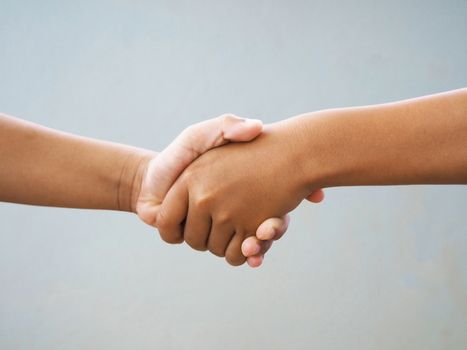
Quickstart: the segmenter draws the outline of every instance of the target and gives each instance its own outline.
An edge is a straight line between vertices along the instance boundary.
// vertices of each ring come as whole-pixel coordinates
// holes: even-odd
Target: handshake
[[[158,229],[164,242],[175,244],[185,242],[195,250],[203,251],[207,250],[219,257],[224,257],[229,264],[237,266],[247,261],[252,268],[261,265],[264,255],[272,245],[273,240],[279,239],[286,232],[289,221],[287,213],[292,210],[305,198],[313,202],[320,202],[324,197],[322,189],[309,189],[300,178],[300,164],[293,151],[297,146],[293,139],[299,135],[287,133],[287,122],[264,127],[259,120],[245,119],[228,114],[187,127],[162,153],[147,155],[140,164],[131,198],[131,209],[146,223]]]
[[[159,153],[123,145],[71,135],[8,116],[0,114],[0,148],[2,152],[0,168],[0,201],[37,205],[133,211],[146,223],[157,228],[163,240],[169,243],[186,243],[196,250],[206,250],[227,260],[232,265],[242,265],[246,260],[251,267],[259,266],[273,241],[281,237],[287,229],[289,212],[296,208],[304,198],[318,203],[325,197],[321,188],[343,186],[429,184],[467,184],[467,88],[449,92],[381,105],[324,110],[304,114],[263,127],[260,121],[226,115],[189,126],[166,149]]]

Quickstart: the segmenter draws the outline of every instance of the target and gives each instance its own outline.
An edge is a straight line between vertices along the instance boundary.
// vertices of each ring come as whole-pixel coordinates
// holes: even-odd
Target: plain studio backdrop
[[[187,246],[170,246],[161,241],[157,232],[128,213],[34,207],[0,203],[0,349],[351,349],[467,349],[467,186],[405,186],[328,189],[324,204],[304,203],[294,212],[288,234],[274,246],[259,269],[229,267],[222,259],[192,250]],[[460,1],[32,1],[0,0],[0,111],[71,133],[161,150],[187,125],[228,112],[272,122],[305,112],[327,108],[382,103],[467,86],[467,1]],[[244,203],[254,210],[255,203]]]

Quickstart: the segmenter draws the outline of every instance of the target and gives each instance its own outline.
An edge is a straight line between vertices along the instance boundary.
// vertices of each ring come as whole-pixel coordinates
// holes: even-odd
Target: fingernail
[[[248,124],[262,124],[262,121],[260,119],[256,119],[244,118],[243,121]]]
[[[270,238],[268,239],[274,239],[276,237],[277,233],[277,229],[276,227],[272,227],[270,230],[270,236],[269,236]]]
[[[257,238],[261,240],[264,240],[266,235],[266,232],[263,230],[259,230],[261,231],[257,232]]]
[[[258,124],[262,125],[262,121],[258,119],[241,118],[240,120],[233,125],[232,130],[235,131],[240,130],[238,129],[243,130],[243,128],[248,127],[254,125],[258,125]]]
[[[265,230],[261,230],[258,234],[258,238],[262,240],[269,240],[273,238],[276,234],[276,229],[273,227],[272,227]]]
[[[256,257],[252,257],[248,259],[247,258],[248,265],[252,268],[257,268],[261,266],[264,258],[264,256],[254,256]]]
[[[255,244],[254,247],[251,252],[250,255],[254,255],[258,254],[261,248],[259,244]]]
[[[264,256],[260,256],[258,260],[259,260],[256,266],[253,267],[256,268],[257,268],[261,266],[264,260]]]

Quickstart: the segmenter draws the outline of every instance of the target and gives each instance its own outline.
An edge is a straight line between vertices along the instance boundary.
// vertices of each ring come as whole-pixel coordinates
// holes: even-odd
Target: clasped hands
[[[145,167],[134,205],[135,211],[144,222],[157,228],[163,241],[174,244],[185,242],[194,249],[202,251],[208,250],[219,257],[224,257],[230,265],[242,265],[246,260],[252,268],[261,265],[264,255],[272,245],[273,240],[279,239],[287,230],[289,219],[287,213],[294,209],[304,198],[317,203],[323,199],[323,190],[307,188],[300,177],[298,152],[293,151],[299,146],[294,143],[294,135],[284,122],[263,127],[261,121],[241,118],[229,114],[193,125],[184,130],[166,149],[145,163]]]

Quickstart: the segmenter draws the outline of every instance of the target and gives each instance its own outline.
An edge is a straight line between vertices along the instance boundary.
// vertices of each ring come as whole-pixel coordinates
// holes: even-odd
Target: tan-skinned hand
[[[290,169],[294,162],[294,134],[283,130],[287,123],[281,123],[267,127],[259,137],[248,143],[227,145],[208,152],[189,165],[170,190],[159,207],[155,219],[156,225],[165,241],[178,242],[185,240],[193,249],[210,251],[215,255],[224,256],[231,265],[239,265],[245,262],[245,257],[241,250],[242,244],[247,237],[254,236],[259,228],[258,237],[270,238],[265,241],[248,239],[244,245],[245,255],[254,252],[251,265],[256,266],[262,254],[270,247],[272,240],[281,236],[288,224],[288,219],[283,217],[297,206],[304,198],[308,197],[310,190],[302,180],[302,175],[298,169]],[[322,198],[322,191],[317,191],[310,196],[317,202]],[[284,218],[280,221],[272,220],[268,221],[267,226],[260,226],[264,221],[272,217]],[[288,154],[281,158],[280,154]],[[257,243],[261,246],[258,250]],[[247,252],[252,247],[253,251]]]
[[[166,149],[154,157],[148,164],[142,182],[136,204],[136,212],[145,223],[157,227],[156,217],[161,204],[168,191],[182,171],[193,161],[202,154],[212,148],[218,147],[232,141],[240,142],[254,139],[262,130],[262,124],[259,120],[245,119],[228,114],[193,125],[184,130]],[[262,223],[262,230],[269,232],[275,231],[280,236],[287,230],[288,218],[272,218]],[[247,246],[253,246],[253,251],[261,251],[261,257],[265,254],[271,245],[270,240],[257,240],[247,242]],[[162,240],[173,244],[183,242],[183,237],[171,238],[161,234]],[[257,252],[251,258],[251,266],[257,266],[261,265]]]

